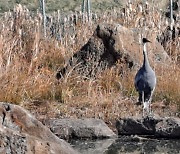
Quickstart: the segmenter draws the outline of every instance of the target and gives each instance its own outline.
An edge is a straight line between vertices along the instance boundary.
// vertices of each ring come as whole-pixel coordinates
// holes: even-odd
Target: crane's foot
[[[153,118],[154,116],[154,112],[153,114],[152,110],[150,110],[149,115],[149,117]]]
[[[146,117],[152,118],[153,116],[153,114],[150,108],[148,107],[150,106],[144,106],[143,109],[143,118],[148,118]]]
[[[148,109],[144,108],[146,109],[143,109],[143,116],[141,116],[145,119],[147,118],[151,118],[150,119],[154,117],[154,114],[150,111],[149,113]]]

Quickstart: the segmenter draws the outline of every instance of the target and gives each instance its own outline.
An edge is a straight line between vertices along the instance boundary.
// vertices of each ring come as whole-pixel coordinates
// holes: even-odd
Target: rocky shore
[[[81,119],[47,119],[44,125],[34,117],[27,111],[19,106],[8,103],[2,102],[0,104],[0,119],[1,123],[0,128],[0,151],[6,153],[33,153],[42,154],[46,153],[49,154],[53,153],[64,154],[72,154],[79,153],[73,149],[70,144],[65,141],[86,139],[90,140],[95,139],[115,139],[120,138],[125,135],[126,136],[131,136],[131,141],[139,141],[146,140],[149,138],[161,138],[176,139],[180,139],[180,119],[172,117],[158,118],[138,118],[130,117],[132,118],[121,119],[117,120],[116,125],[118,135],[115,134],[102,120],[98,119],[89,118]]]

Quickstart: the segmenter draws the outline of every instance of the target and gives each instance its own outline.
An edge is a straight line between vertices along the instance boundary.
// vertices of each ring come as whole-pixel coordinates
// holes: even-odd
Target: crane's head
[[[142,39],[143,44],[148,43],[146,42],[150,42],[150,43],[152,42],[145,38]]]

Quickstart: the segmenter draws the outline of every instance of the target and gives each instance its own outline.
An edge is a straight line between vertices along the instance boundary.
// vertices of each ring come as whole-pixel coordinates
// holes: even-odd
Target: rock
[[[118,62],[119,62],[129,68],[134,68],[139,61],[139,55],[140,45],[139,41],[140,31],[137,29],[129,29],[122,26],[118,24],[107,24],[103,23],[98,25],[93,35],[86,44],[82,47],[80,51],[76,52],[68,62],[67,61],[68,65],[59,71],[56,76],[58,80],[64,75],[65,75],[69,67],[73,68],[75,70],[80,74],[84,76],[92,77],[96,76],[97,73],[102,71],[113,66]],[[151,46],[148,46],[150,51],[154,54],[150,54],[151,59],[165,60],[167,55],[160,43],[156,40],[156,36],[152,36],[149,38],[152,42]],[[142,61],[143,56],[141,56]]]
[[[52,132],[39,121],[33,117],[30,113],[21,107],[19,106],[7,103],[0,102],[0,151],[7,153],[15,153],[14,150],[19,152],[16,153],[28,153],[47,154],[55,153],[66,154],[77,153],[68,143],[54,135]]]
[[[45,124],[51,129],[51,131],[59,137],[67,140],[72,139],[94,139],[111,138],[116,137],[115,133],[101,120],[99,119],[87,118],[85,119],[54,119],[46,120]]]
[[[180,119],[178,118],[164,118],[163,120],[156,125],[156,136],[168,138],[179,138],[180,140]]]
[[[133,118],[127,118],[121,119],[116,122],[116,126],[119,135],[143,135],[148,136],[150,135],[159,138],[173,138],[180,139],[180,118],[175,118],[171,117],[167,118],[159,118],[161,117],[155,118],[154,117],[148,118],[135,118],[131,117]]]
[[[57,154],[69,154],[74,151],[71,150],[71,152],[67,150],[66,151],[64,146],[63,148],[59,143],[43,140],[33,136],[27,135],[29,134],[19,133],[5,127],[4,128],[0,128],[0,151],[1,153],[14,154],[12,153],[24,154],[28,153],[29,154]]]
[[[116,126],[119,135],[154,135],[155,133],[155,126],[156,124],[159,120],[151,118],[141,119],[132,118],[128,118],[126,119],[121,119],[117,121]]]

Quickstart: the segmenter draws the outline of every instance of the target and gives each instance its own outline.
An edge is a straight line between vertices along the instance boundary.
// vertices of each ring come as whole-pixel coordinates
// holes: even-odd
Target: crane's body
[[[142,67],[140,68],[135,77],[135,87],[139,94],[139,100],[138,100],[140,104],[143,103],[143,116],[145,115],[145,111],[147,111],[148,114],[151,114],[151,110],[150,105],[152,97],[156,84],[156,77],[155,73],[151,67],[149,63],[148,57],[147,54],[146,43],[149,42],[151,42],[146,39],[147,38],[143,38],[143,51],[144,59]]]

